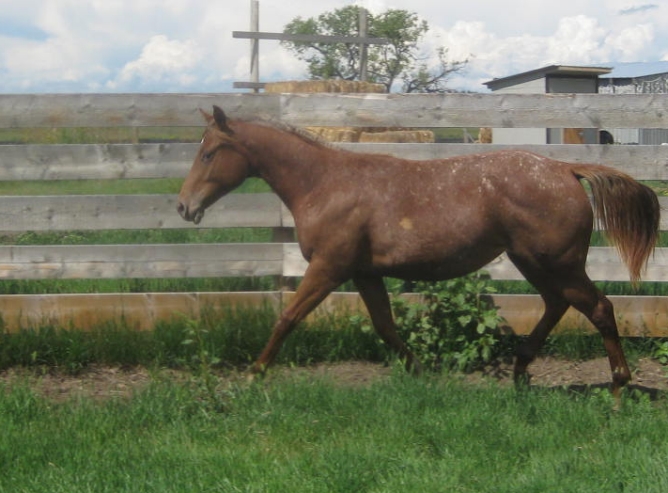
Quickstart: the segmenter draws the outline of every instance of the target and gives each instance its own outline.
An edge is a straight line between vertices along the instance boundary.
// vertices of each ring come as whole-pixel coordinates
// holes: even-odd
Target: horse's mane
[[[308,143],[321,147],[333,148],[334,146],[329,142],[305,128],[296,127],[294,126],[270,117],[262,117],[242,121],[276,129],[292,134]]]

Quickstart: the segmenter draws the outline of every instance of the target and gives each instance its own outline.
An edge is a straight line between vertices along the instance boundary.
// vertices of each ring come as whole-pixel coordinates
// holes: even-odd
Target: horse
[[[291,303],[280,313],[267,344],[251,368],[253,374],[264,373],[295,326],[340,285],[351,278],[365,304],[377,334],[404,361],[407,369],[419,373],[422,365],[398,335],[383,277],[388,276],[408,280],[443,280],[474,272],[504,253],[537,290],[545,303],[544,313],[529,336],[517,347],[514,368],[515,382],[528,381],[527,369],[553,328],[571,305],[585,315],[602,335],[612,374],[612,385],[615,395],[632,378],[619,339],[612,303],[585,274],[585,262],[596,217],[628,268],[631,280],[637,282],[657,242],[660,208],[655,192],[620,171],[602,165],[565,163],[520,150],[506,150],[433,160],[409,160],[385,155],[351,152],[328,145],[300,130],[273,122],[231,119],[216,105],[211,114],[201,110],[207,124],[197,155],[178,195],[177,210],[184,220],[200,224],[206,209],[249,177],[264,179],[293,214],[300,250],[309,265]],[[581,181],[589,182],[593,205]]]

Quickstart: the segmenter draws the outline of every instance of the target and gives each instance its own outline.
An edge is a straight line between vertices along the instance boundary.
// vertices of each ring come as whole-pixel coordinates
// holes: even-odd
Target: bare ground
[[[145,387],[156,375],[145,368],[124,369],[111,367],[95,367],[75,376],[56,372],[40,374],[33,370],[13,369],[0,373],[0,386],[10,387],[18,382],[27,382],[38,393],[55,401],[62,401],[74,397],[89,397],[99,400],[129,396],[135,391]],[[586,386],[607,387],[610,382],[610,371],[607,359],[602,358],[586,361],[569,361],[545,356],[536,360],[530,367],[531,385],[550,388],[555,387],[581,388]],[[273,370],[271,378],[280,378],[285,375],[310,375],[325,376],[343,385],[364,386],[388,377],[394,369],[385,365],[365,362],[345,362],[324,364],[296,368],[280,367]],[[668,392],[668,368],[648,358],[638,360],[633,367],[633,380],[630,385],[654,396]],[[460,376],[463,380],[474,386],[486,382],[501,385],[512,385],[512,364],[499,362],[480,371]],[[187,379],[187,373],[162,369],[159,374],[162,378]],[[240,374],[232,375],[228,373],[220,377],[226,379],[239,378]]]

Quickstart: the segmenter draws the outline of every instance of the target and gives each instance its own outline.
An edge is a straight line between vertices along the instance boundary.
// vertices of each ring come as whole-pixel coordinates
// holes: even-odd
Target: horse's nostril
[[[176,208],[179,215],[185,218],[186,214],[186,208],[184,204],[180,202],[179,201]]]

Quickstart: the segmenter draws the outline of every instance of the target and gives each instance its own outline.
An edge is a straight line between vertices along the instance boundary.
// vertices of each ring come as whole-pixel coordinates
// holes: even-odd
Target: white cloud
[[[627,62],[643,60],[644,54],[654,39],[654,29],[652,25],[648,24],[641,24],[623,29],[619,34],[609,36],[606,41],[614,53],[616,53],[615,59],[622,62]]]
[[[232,80],[247,80],[249,76],[249,40],[232,38],[232,30],[247,30],[249,26],[249,0],[50,0],[0,0],[0,72],[5,92],[96,91],[197,91],[230,90]],[[654,0],[565,0],[549,3],[508,0],[501,2],[474,0],[445,7],[431,0],[293,0],[287,4],[282,0],[260,0],[260,28],[264,31],[279,31],[295,16],[309,17],[355,3],[379,12],[391,7],[417,12],[433,28],[425,42],[429,52],[434,52],[439,45],[447,47],[452,60],[471,59],[466,73],[453,77],[450,87],[481,90],[480,82],[553,63],[578,64],[668,59],[668,5]],[[275,41],[260,41],[260,73],[262,80],[292,79],[306,76],[305,66]]]
[[[535,40],[546,45],[548,58],[558,63],[592,63],[600,50],[607,33],[599,24],[597,20],[583,15],[561,19],[557,29],[552,36]]]
[[[170,86],[187,86],[196,81],[197,77],[195,70],[202,58],[201,51],[195,41],[189,40],[185,41],[171,40],[163,35],[152,36],[143,48],[139,58],[128,63],[123,67],[116,81],[110,83],[110,88],[125,87],[131,84],[149,85],[159,83],[166,84]]]
[[[472,54],[466,74],[453,77],[452,82],[470,89],[480,89],[480,83],[496,77],[501,77],[551,64],[590,64],[642,60],[649,49],[654,39],[652,26],[647,24],[636,25],[625,28],[618,32],[608,30],[602,27],[596,19],[583,15],[563,18],[559,21],[555,31],[541,36],[527,35],[500,37],[490,31],[484,23],[459,21],[449,30],[439,29],[437,35],[448,48],[451,60],[461,60]]]

